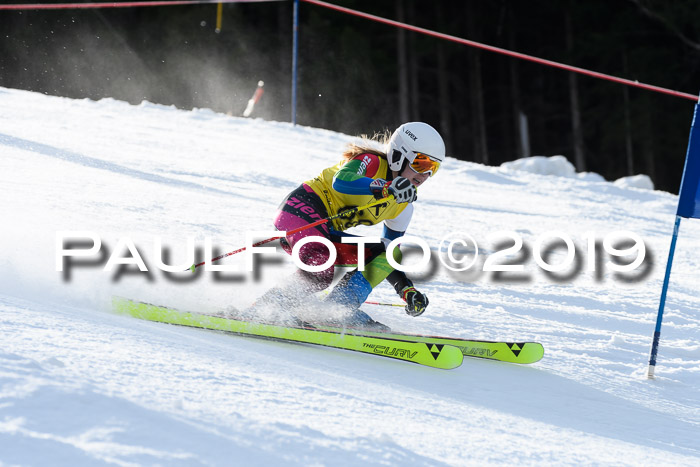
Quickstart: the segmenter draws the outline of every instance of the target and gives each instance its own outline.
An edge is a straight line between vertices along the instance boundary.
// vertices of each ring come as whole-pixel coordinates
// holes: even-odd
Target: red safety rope
[[[588,76],[677,97],[698,101],[698,95],[690,94],[619,77],[585,69],[481,43],[407,24],[318,0],[299,0],[312,4],[389,25],[492,52]],[[222,3],[257,2],[276,1],[280,0],[163,0],[161,1],[118,2],[68,3],[44,4],[18,4],[0,5],[0,10],[80,9],[93,8],[114,8],[203,4]]]
[[[0,10],[38,10],[61,9],[79,9],[102,8],[150,7],[161,6],[172,6],[183,5],[206,4],[229,3],[247,3],[258,2],[279,1],[281,0],[161,0],[159,1],[144,1],[122,2],[102,2],[80,3],[33,4],[16,4],[0,5]]]

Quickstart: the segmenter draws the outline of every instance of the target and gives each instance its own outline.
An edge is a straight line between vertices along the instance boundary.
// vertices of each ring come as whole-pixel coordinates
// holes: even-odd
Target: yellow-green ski
[[[190,312],[149,304],[119,297],[113,297],[113,308],[116,312],[129,315],[140,319],[185,326],[229,332],[238,334],[320,345],[377,355],[443,369],[451,369],[461,366],[464,354],[456,347],[440,343],[424,342],[416,342],[409,339],[397,339],[380,336],[357,335],[336,330],[321,330],[298,327],[290,327],[237,320]]]
[[[375,332],[362,330],[342,329],[343,332],[367,336],[380,336],[393,339],[408,340],[419,342],[454,346],[460,349],[465,357],[474,357],[511,363],[526,364],[535,363],[543,358],[544,350],[542,344],[535,342],[518,342],[475,340],[435,336],[410,334],[391,332]],[[324,326],[317,328],[329,331],[341,331],[342,328]]]

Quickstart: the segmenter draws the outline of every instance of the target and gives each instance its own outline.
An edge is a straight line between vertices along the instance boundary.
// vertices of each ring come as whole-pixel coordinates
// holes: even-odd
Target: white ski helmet
[[[445,147],[444,142],[439,133],[431,126],[422,122],[409,122],[403,124],[394,131],[387,145],[386,151],[390,169],[394,171],[401,171],[406,160],[410,163],[413,163],[417,153],[421,153],[440,163],[444,162],[445,156]]]

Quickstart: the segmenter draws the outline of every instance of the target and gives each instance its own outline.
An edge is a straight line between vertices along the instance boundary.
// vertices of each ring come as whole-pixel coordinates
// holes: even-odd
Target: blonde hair
[[[382,148],[386,146],[391,136],[390,132],[387,130],[380,133],[375,133],[371,138],[367,135],[360,135],[358,142],[349,143],[342,156],[345,161],[349,161],[355,157],[362,154],[372,154],[384,159],[387,159],[387,155]]]

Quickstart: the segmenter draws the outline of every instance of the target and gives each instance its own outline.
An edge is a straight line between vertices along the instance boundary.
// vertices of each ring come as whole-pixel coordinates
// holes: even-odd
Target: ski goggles
[[[418,173],[430,173],[430,176],[433,176],[438,170],[440,166],[440,162],[433,159],[428,155],[417,151],[415,157],[413,161],[410,165],[413,170]]]

